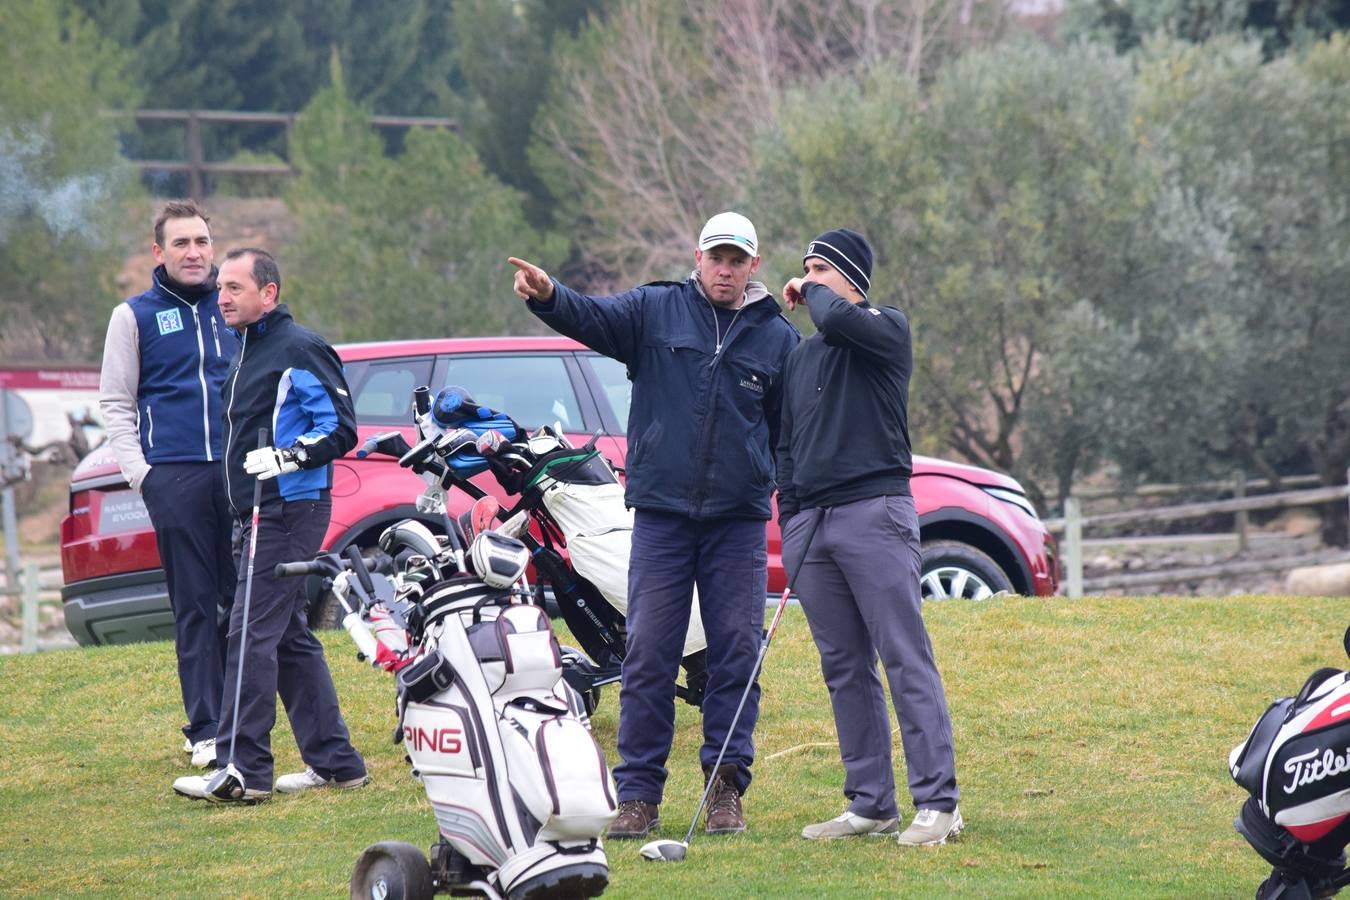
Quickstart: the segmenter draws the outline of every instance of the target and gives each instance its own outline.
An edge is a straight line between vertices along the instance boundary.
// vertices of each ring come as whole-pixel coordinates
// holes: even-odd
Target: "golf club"
[[[207,795],[226,801],[240,800],[246,795],[241,773],[237,769],[234,762],[237,742],[237,730],[250,607],[262,489],[262,478],[255,479],[248,557],[242,615],[238,662],[231,731],[230,752],[226,767],[215,774],[206,785]],[[268,429],[260,428],[258,434],[258,449],[269,446]]]
[[[795,575],[783,591],[748,681],[711,771],[715,773],[720,765],[749,694],[757,678],[788,601]],[[686,857],[688,848],[698,821],[709,798],[715,779],[709,776],[701,799],[684,840],[659,839],[647,843],[640,848],[640,855],[650,861],[683,861]],[[824,511],[816,510],[815,519],[802,552],[801,563],[804,564]],[[800,573],[800,565],[796,574]]]

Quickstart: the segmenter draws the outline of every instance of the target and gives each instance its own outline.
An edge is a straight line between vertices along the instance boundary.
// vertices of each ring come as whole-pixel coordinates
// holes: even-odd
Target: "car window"
[[[627,374],[627,367],[617,360],[596,354],[585,357],[598,377],[602,391],[610,406],[621,434],[626,430],[631,402],[632,385]]]
[[[507,414],[523,427],[530,428],[559,421],[565,429],[575,431],[584,428],[578,403],[563,357],[559,355],[529,354],[525,355],[481,355],[449,356],[442,386],[458,386],[466,389],[475,402]]]
[[[356,361],[347,363],[345,369],[349,387],[352,392],[355,414],[359,423],[369,425],[408,425],[413,421],[412,402],[413,391],[416,386],[429,383],[432,365],[432,357],[410,357],[401,359]]]

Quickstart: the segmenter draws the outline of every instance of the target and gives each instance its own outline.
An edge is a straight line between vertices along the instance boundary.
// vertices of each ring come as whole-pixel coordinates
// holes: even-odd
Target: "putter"
[[[786,606],[792,587],[790,582],[784,589],[760,650],[755,664],[711,771],[715,773],[720,765],[749,694],[759,674],[771,642],[775,634]],[[686,857],[690,842],[698,821],[707,802],[715,779],[710,776],[697,809],[684,840],[659,839],[647,843],[640,848],[640,855],[649,861],[683,861]],[[824,511],[818,511],[802,555],[802,563],[804,563]]]
[[[246,795],[242,775],[235,766],[238,718],[248,627],[252,583],[253,579],[262,486],[262,479],[255,479],[247,569],[242,614],[239,659],[237,670],[231,733],[230,754],[225,768],[217,772],[207,784],[206,791],[210,795],[225,801],[240,800]],[[269,445],[267,428],[260,428],[258,434],[258,448],[263,448]]]

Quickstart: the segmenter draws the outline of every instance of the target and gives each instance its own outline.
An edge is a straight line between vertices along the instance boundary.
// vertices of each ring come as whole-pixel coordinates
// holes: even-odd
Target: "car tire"
[[[430,864],[419,848],[402,841],[387,841],[368,846],[355,863],[350,884],[351,898],[381,898],[385,900],[430,900],[435,892]]]
[[[922,600],[950,599],[984,600],[1012,590],[1010,579],[993,559],[977,548],[963,542],[947,540],[922,542],[921,594]]]

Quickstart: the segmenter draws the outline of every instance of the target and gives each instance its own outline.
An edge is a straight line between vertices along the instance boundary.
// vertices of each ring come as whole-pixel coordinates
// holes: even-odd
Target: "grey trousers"
[[[834,507],[804,510],[790,519],[783,533],[783,559],[821,657],[821,669],[831,701],[845,773],[844,791],[851,813],[878,820],[897,816],[889,715],[876,663],[879,656],[898,716],[910,791],[915,807],[951,812],[958,800],[951,722],[940,677],[920,610],[920,554],[917,516],[911,496],[886,496],[866,499]]]

